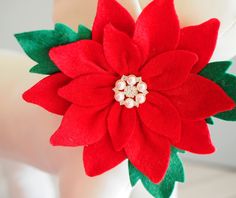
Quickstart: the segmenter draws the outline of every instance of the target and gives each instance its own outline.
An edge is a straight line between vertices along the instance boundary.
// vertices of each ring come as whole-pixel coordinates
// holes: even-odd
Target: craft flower
[[[197,74],[208,64],[214,50],[218,32],[219,22],[216,18],[197,26],[180,28],[178,19],[175,12],[173,0],[155,0],[146,7],[135,22],[126,10],[113,0],[99,0],[98,8],[92,31],[92,40],[83,40],[51,49],[49,54],[51,59],[61,71],[44,79],[24,94],[25,100],[38,104],[52,112],[64,115],[61,125],[51,138],[51,143],[55,145],[68,146],[84,146],[84,163],[87,174],[93,176],[100,174],[114,167],[128,158],[134,166],[156,184],[163,179],[169,164],[171,146],[195,153],[206,154],[214,151],[205,119],[220,112],[231,110],[235,106],[234,102],[216,83]]]

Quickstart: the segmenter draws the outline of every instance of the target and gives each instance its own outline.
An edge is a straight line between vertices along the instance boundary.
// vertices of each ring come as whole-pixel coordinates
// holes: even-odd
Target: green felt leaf
[[[85,39],[90,39],[88,40],[92,39],[92,34],[91,30],[86,27],[82,25],[79,25],[78,30],[80,40]]]
[[[207,118],[206,121],[208,124],[213,125],[214,125],[214,122],[212,118],[210,117],[211,118]]]
[[[230,97],[236,102],[236,76],[226,73],[227,69],[232,65],[232,62],[230,61],[223,61],[221,62],[214,62],[207,65],[199,74],[204,77],[205,77],[213,81],[219,85],[228,95]],[[216,115],[213,116],[215,117],[223,120],[230,121],[236,121],[236,108],[233,109],[233,110],[220,113]],[[206,122],[211,123],[210,119]]]
[[[210,63],[199,73],[200,75],[209,79],[215,82],[223,77],[224,77],[225,74],[228,69],[232,64],[232,61],[222,61],[220,62],[214,62]]]
[[[152,183],[149,179],[133,166],[131,162],[129,160],[129,173],[131,185],[133,186],[140,180],[149,193],[156,198],[169,198],[174,190],[175,182],[184,182],[185,179],[183,166],[181,161],[177,153],[182,151],[177,150],[179,149],[172,148],[170,163],[169,167],[165,176],[165,177],[161,183],[157,184]]]
[[[70,28],[63,24],[56,24],[54,30],[45,30],[29,32],[18,34],[15,35],[19,43],[27,55],[33,60],[39,64],[31,68],[30,72],[34,73],[45,74],[52,74],[60,71],[50,59],[49,55],[49,50],[53,47],[77,41],[83,39],[87,39],[91,37],[91,33],[88,29],[82,26],[78,29],[83,33],[76,33]]]

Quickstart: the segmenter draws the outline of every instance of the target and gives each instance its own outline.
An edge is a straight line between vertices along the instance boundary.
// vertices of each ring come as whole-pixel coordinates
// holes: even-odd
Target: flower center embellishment
[[[120,105],[124,105],[127,108],[139,107],[139,105],[144,103],[146,100],[146,96],[148,93],[147,88],[147,84],[144,82],[143,82],[141,77],[136,77],[135,75],[131,75],[127,76],[123,75],[117,82],[116,80],[115,86],[113,89],[113,90],[115,93],[114,97],[116,101],[120,103]]]

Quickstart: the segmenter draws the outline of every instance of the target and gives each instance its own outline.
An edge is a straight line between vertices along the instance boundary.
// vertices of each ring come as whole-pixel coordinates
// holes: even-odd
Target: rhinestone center
[[[144,82],[143,82],[141,77],[136,77],[135,75],[131,75],[127,76],[123,75],[116,83],[115,86],[113,90],[115,93],[114,97],[116,101],[120,103],[120,105],[123,105],[128,108],[139,107],[139,105],[144,103],[146,100],[146,96],[148,93],[147,88],[147,84]]]

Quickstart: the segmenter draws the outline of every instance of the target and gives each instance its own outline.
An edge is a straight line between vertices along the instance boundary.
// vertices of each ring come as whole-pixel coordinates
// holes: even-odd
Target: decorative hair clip
[[[95,176],[108,171],[127,159],[131,184],[133,187],[140,179],[146,189],[156,198],[169,198],[176,182],[184,182],[184,171],[178,153],[186,151],[199,154],[208,154],[213,153],[215,149],[211,141],[207,124],[213,124],[212,116],[223,120],[236,121],[235,103],[236,99],[236,77],[226,72],[231,65],[231,61],[226,61],[209,63],[215,47],[220,23],[217,19],[212,19],[199,25],[181,28],[174,7],[173,0],[153,0],[142,12],[135,22],[127,11],[114,0],[99,0],[97,14],[91,31],[80,24],[78,34],[63,24],[56,24],[54,30],[46,30],[16,34],[17,39],[27,55],[38,63],[29,71],[36,73],[49,75],[23,94],[23,98],[28,102],[36,104],[49,111],[64,116],[61,125],[51,137],[51,144],[57,146],[84,146],[83,158],[85,170],[88,176]]]

